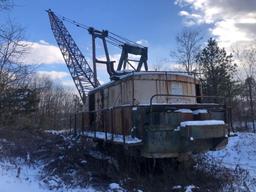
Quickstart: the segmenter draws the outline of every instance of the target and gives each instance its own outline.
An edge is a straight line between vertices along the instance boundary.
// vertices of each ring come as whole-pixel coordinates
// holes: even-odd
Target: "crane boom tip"
[[[45,11],[49,13],[52,12],[54,12],[50,9],[46,10]]]

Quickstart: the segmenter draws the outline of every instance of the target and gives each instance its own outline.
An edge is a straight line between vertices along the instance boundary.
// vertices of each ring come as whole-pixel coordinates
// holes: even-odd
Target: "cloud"
[[[189,12],[182,10],[184,11],[180,11],[179,14],[181,16],[189,16],[191,14]]]
[[[75,88],[75,85],[73,80],[71,79],[67,79],[69,80],[63,80],[61,81],[62,85],[67,86],[65,87],[70,87]]]
[[[189,12],[182,10],[184,11],[180,11],[179,14],[181,16],[185,18],[183,21],[186,26],[191,26],[197,24],[202,24],[203,22],[202,16],[198,14],[193,13],[189,13]]]
[[[41,40],[37,42],[23,41],[21,42],[26,45],[27,45],[28,49],[26,54],[24,55],[23,59],[23,63],[28,64],[63,64],[65,63],[58,46],[52,45],[47,42],[43,40]]]
[[[36,78],[48,78],[58,85],[62,85],[65,89],[75,93],[76,94],[78,94],[78,92],[70,74],[68,72],[58,71],[37,71],[35,75]]]
[[[53,80],[58,80],[62,79],[66,77],[69,77],[70,75],[69,73],[60,71],[37,71],[37,76],[40,77],[47,77]]]
[[[139,39],[141,40],[136,41],[136,43],[141,45],[149,47],[147,46],[149,46],[149,42],[148,41],[144,39]]]
[[[212,26],[210,29],[211,34],[215,36],[222,46],[228,47],[233,44],[239,42],[248,42],[252,41],[255,37],[256,31],[256,0],[247,0],[245,1],[237,0],[181,0],[176,0],[175,4],[179,5],[182,9],[178,14],[183,17],[185,25],[189,26],[194,25],[209,24]]]

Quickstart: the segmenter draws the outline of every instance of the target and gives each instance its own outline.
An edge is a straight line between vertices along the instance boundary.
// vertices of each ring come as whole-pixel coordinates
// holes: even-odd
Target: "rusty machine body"
[[[100,31],[93,28],[85,26],[73,21],[63,18],[65,20],[87,29],[92,36],[93,47],[93,68],[90,67],[61,20],[50,10],[48,10],[51,26],[56,39],[85,107],[83,114],[83,130],[82,134],[95,140],[112,144],[113,145],[121,145],[125,148],[135,151],[137,155],[149,158],[163,158],[178,157],[184,154],[197,153],[224,148],[228,141],[228,111],[224,101],[218,104],[212,101],[221,100],[213,97],[202,96],[200,81],[196,79],[193,75],[182,72],[156,71],[148,71],[147,60],[147,48],[121,37],[107,31]],[[101,85],[97,79],[96,70],[97,63],[101,63],[105,64],[111,80],[108,84]],[[123,50],[117,68],[114,67],[114,62],[110,60],[108,51],[107,42],[118,46]],[[95,46],[95,42],[98,37],[102,41],[106,60],[98,60],[96,56]],[[137,59],[129,58],[131,54],[136,56]],[[129,65],[131,70],[127,70]]]

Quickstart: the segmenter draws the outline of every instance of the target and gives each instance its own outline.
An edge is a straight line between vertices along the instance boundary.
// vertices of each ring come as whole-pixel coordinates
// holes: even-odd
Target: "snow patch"
[[[110,189],[119,189],[120,187],[121,186],[117,183],[111,183],[109,186]]]
[[[107,191],[112,192],[113,191],[118,192],[123,192],[127,190],[125,190],[117,183],[111,183],[109,186],[110,190]]]
[[[221,120],[202,120],[200,121],[185,121],[180,123],[181,128],[182,127],[191,126],[198,126],[213,125],[225,125],[225,122]]]
[[[37,167],[25,165],[23,160],[17,159],[17,161],[14,165],[6,161],[1,161],[0,164],[0,191],[3,192],[53,192],[51,191],[60,192],[66,191],[71,192],[81,192],[85,191],[90,192],[95,192],[96,190],[90,187],[82,189],[81,188],[71,189],[63,188],[61,187],[57,190],[52,190],[42,181],[40,181],[40,176],[41,168],[42,166],[38,164]]]
[[[67,129],[62,129],[64,130],[47,130],[44,132],[56,135],[64,134],[72,132],[71,131]]]
[[[227,145],[223,150],[211,152],[208,152],[207,155],[212,158],[219,162],[224,166],[228,168],[234,169],[238,166],[248,171],[251,176],[256,179],[256,147],[255,149],[256,143],[256,134],[254,133],[237,133],[237,136],[228,138],[230,139]]]
[[[195,115],[208,113],[207,109],[199,109],[192,111],[191,109],[187,109],[183,108],[185,109],[179,109],[174,111],[174,112],[185,113],[193,113]]]
[[[201,114],[205,114],[208,113],[207,109],[196,109],[198,110],[194,110],[193,113],[195,115]]]
[[[185,192],[193,192],[193,189],[199,188],[193,185],[190,185],[188,186],[185,187]]]
[[[173,186],[172,189],[181,189],[183,187],[180,185],[176,185],[178,186]]]
[[[130,135],[125,136],[125,137],[122,135],[118,134],[114,134],[106,132],[101,132],[97,131],[97,132],[90,131],[87,131],[83,132],[84,135],[88,137],[100,139],[106,140],[104,139],[111,140],[112,140],[113,137],[113,141],[117,143],[124,143],[124,139],[125,139],[125,143],[128,144],[134,144],[142,142],[142,140],[136,137],[134,137]]]
[[[177,109],[179,110],[175,110],[174,112],[185,113],[192,113],[192,110],[188,109]]]

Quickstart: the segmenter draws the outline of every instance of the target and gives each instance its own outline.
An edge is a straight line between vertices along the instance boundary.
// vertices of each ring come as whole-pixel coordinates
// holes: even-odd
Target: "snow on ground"
[[[183,187],[180,185],[176,185],[178,186],[174,186],[173,185],[172,190],[177,190],[181,191],[182,189],[186,190],[183,192],[193,192],[193,189],[199,189],[199,187],[192,185],[190,185]]]
[[[49,192],[51,191],[60,192],[64,191],[69,192],[93,192],[97,191],[93,187],[89,187],[85,189],[78,188],[72,189],[61,188],[57,190],[51,190],[47,187],[43,181],[40,181],[40,176],[41,166],[29,166],[25,163],[18,159],[15,163],[0,161],[0,192]],[[237,136],[229,138],[229,142],[227,146],[223,149],[219,151],[209,152],[208,151],[207,156],[220,163],[220,165],[224,166],[231,169],[235,169],[237,166],[248,171],[250,176],[254,179],[256,179],[256,134],[252,133],[237,133]],[[109,185],[109,189],[106,191],[125,191],[118,183],[113,183]],[[195,186],[191,185],[186,187],[184,191],[192,191]],[[174,188],[178,188],[181,186],[175,186]],[[253,189],[256,189],[255,185]]]
[[[44,132],[56,135],[65,134],[71,133],[71,130],[69,129],[65,129],[61,130],[47,130]]]
[[[250,175],[254,178],[256,178],[256,134],[252,133],[237,133],[237,136],[231,137],[229,138],[229,142],[227,146],[222,150],[218,151],[210,152],[207,153],[208,156],[218,161],[224,166],[228,168],[234,169],[238,166],[248,171]]]
[[[82,188],[69,188],[61,187],[57,189],[50,189],[44,182],[40,180],[40,174],[41,168],[39,165],[38,167],[26,165],[22,160],[16,160],[18,161],[14,163],[16,164],[1,161],[0,164],[0,192],[65,192],[97,192],[97,190],[92,187]],[[116,191],[121,192],[125,191],[119,184],[115,183],[110,183],[109,186],[108,192]],[[57,178],[56,177],[56,181],[52,181],[52,185],[56,184],[59,182]],[[21,162],[22,163],[17,163],[17,162]]]
[[[117,183],[112,183],[109,185],[109,189],[108,192],[114,191],[119,192],[123,192],[124,191],[122,187]]]
[[[41,187],[39,183],[35,181],[37,174],[38,176],[38,171],[37,169],[33,169],[25,166],[19,169],[19,168],[15,166],[5,162],[6,163],[1,163],[0,180],[1,192],[13,192],[24,191],[30,192],[34,191],[41,192],[47,192],[48,190]],[[20,174],[18,173],[19,171],[20,169]]]
[[[193,192],[193,189],[195,189],[199,188],[193,185],[190,185],[185,187],[185,192]]]
[[[47,186],[41,181],[40,180],[40,173],[41,169],[40,166],[36,167],[34,166],[30,166],[23,163],[22,162],[22,160],[17,160],[17,162],[21,162],[20,164],[15,163],[15,164],[7,162],[0,162],[0,191],[3,192],[54,192],[52,191],[59,192],[64,192],[62,191],[71,192],[80,192],[84,191],[89,192],[96,192],[93,188],[89,187],[85,189],[75,188],[77,189],[71,189],[61,188],[57,190],[50,190],[48,186]]]

